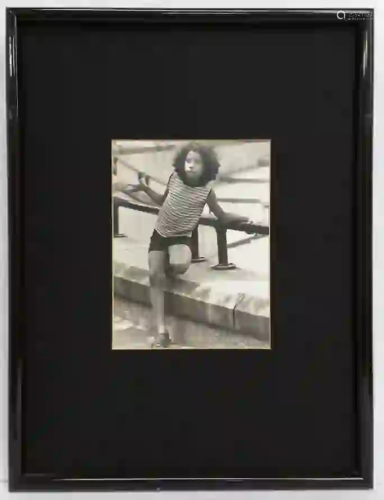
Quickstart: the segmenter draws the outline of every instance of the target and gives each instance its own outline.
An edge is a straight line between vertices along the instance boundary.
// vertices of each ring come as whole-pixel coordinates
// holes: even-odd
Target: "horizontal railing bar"
[[[123,193],[130,197],[132,199],[140,204],[144,204],[157,208],[157,206],[150,198],[149,200],[144,202],[140,197],[140,192],[131,193],[123,191]]]
[[[126,208],[129,208],[138,211],[152,214],[157,215],[159,211],[159,207],[152,206],[141,204],[133,203],[129,200],[117,197],[114,198],[119,201],[119,206]]]
[[[233,222],[225,225],[225,228],[228,229],[240,231],[245,232],[249,234],[256,234],[254,233],[269,235],[269,227],[261,225],[250,223],[243,223]],[[119,206],[132,209],[138,211],[155,215],[159,214],[159,207],[155,207],[142,204],[133,203],[125,199],[120,198],[116,197],[119,201]],[[216,228],[219,227],[219,228],[224,227],[218,221],[216,217],[208,215],[204,215],[200,217],[199,222],[200,225],[212,227]]]

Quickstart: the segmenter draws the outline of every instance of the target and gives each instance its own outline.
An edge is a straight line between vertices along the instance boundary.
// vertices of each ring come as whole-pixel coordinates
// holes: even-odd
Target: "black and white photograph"
[[[270,180],[271,140],[121,140],[112,140],[111,157],[112,178],[113,260],[113,350],[147,349],[271,349],[270,304]]]

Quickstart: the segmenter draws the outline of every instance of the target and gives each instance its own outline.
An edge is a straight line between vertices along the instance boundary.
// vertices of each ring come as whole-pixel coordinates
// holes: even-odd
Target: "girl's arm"
[[[168,189],[162,194],[156,192],[147,185],[142,187],[141,186],[141,190],[145,192],[154,202],[161,206],[164,202],[168,194]]]
[[[207,203],[211,211],[218,219],[221,224],[227,224],[233,222],[250,222],[249,218],[247,217],[227,212],[225,212],[219,204],[216,195],[212,189],[207,199]]]
[[[113,193],[120,192],[129,187],[129,186],[130,185],[125,182],[118,181],[118,180],[116,175],[112,175],[112,189]]]
[[[158,193],[148,186],[145,175],[140,175],[139,178],[139,183],[138,188],[139,190],[144,192],[156,203],[161,206],[164,202],[168,194],[168,187],[163,194]]]

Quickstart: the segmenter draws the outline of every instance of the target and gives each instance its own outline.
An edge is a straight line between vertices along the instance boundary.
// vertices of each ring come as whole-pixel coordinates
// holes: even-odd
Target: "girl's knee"
[[[170,257],[169,262],[173,273],[176,274],[184,274],[188,269],[190,265],[191,261],[190,256],[186,253],[182,254],[178,253],[180,254],[174,253],[176,254],[171,254]]]
[[[155,268],[150,268],[149,272],[149,276],[151,285],[161,285],[164,283],[165,277],[163,270],[159,268],[153,267]]]
[[[164,269],[165,257],[164,252],[156,251],[150,251],[148,256],[149,274],[150,281],[151,285],[156,285],[161,286],[163,283],[165,278],[164,273]]]
[[[171,263],[171,268],[173,273],[176,274],[180,275],[185,273],[188,270],[189,266],[189,262],[185,262],[183,263],[180,262],[176,263]]]
[[[191,264],[191,260],[187,260],[183,262],[176,262],[172,264],[171,264],[173,272],[176,274],[183,274],[187,272]]]

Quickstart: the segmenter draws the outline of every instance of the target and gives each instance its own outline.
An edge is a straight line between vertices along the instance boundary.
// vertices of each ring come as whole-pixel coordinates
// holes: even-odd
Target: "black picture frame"
[[[371,209],[372,195],[373,57],[373,9],[336,11],[324,9],[312,10],[179,10],[36,9],[8,8],[6,18],[7,54],[6,58],[9,195],[9,284],[9,487],[11,491],[34,490],[159,490],[258,489],[262,490],[279,489],[368,489],[373,487],[373,414],[372,373],[372,217]],[[174,479],[124,478],[100,480],[57,477],[53,474],[30,475],[23,472],[23,435],[24,417],[21,403],[23,387],[25,383],[24,374],[25,352],[23,339],[26,319],[23,313],[24,292],[23,257],[24,232],[23,209],[25,190],[21,165],[20,138],[21,120],[18,54],[18,27],[24,21],[57,21],[75,23],[99,22],[118,23],[127,19],[145,25],[165,19],[173,23],[192,22],[222,22],[234,21],[249,24],[255,23],[261,25],[272,20],[279,23],[294,22],[296,28],[310,21],[321,23],[348,21],[356,26],[356,56],[360,74],[355,93],[355,110],[357,121],[355,152],[354,179],[356,187],[354,202],[354,229],[357,243],[354,252],[354,326],[355,356],[357,371],[355,380],[359,466],[354,477],[316,478],[268,478]]]

